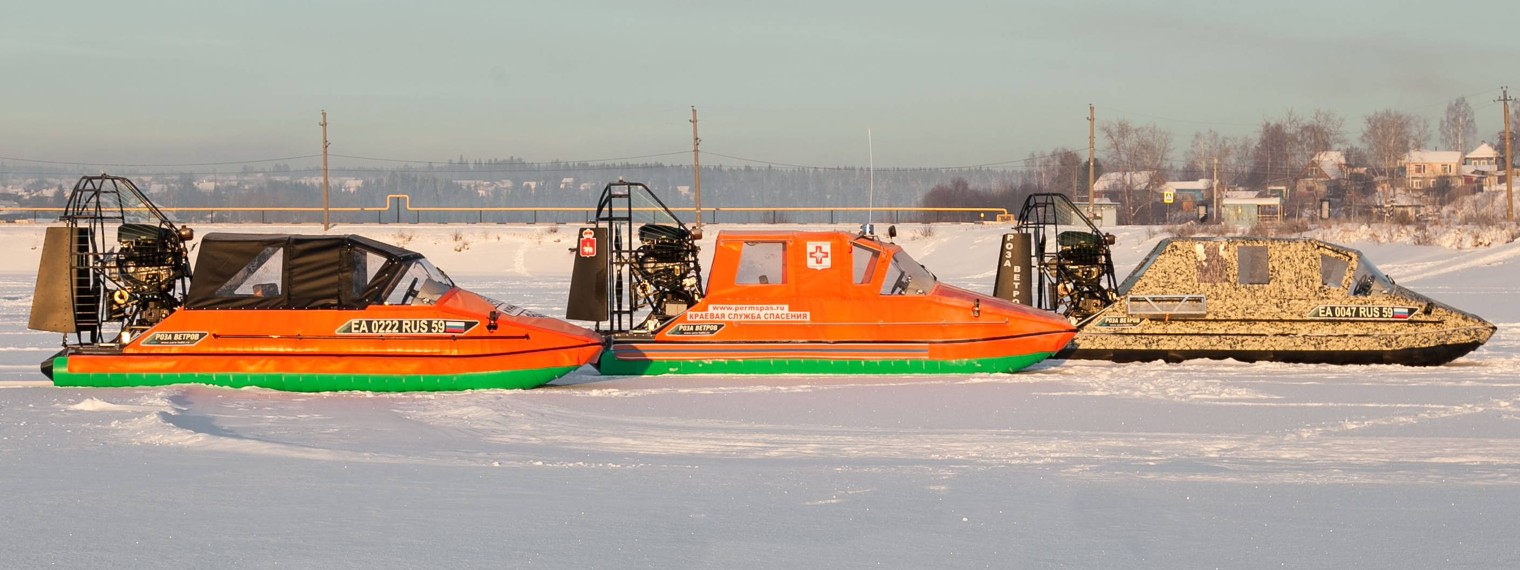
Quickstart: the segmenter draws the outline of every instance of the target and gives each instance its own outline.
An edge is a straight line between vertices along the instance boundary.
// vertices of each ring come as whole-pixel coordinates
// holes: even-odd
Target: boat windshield
[[[1357,263],[1356,270],[1353,276],[1351,295],[1356,296],[1366,296],[1374,294],[1390,294],[1394,289],[1393,281],[1385,275],[1374,266],[1363,258],[1359,258]]]
[[[425,259],[416,259],[408,262],[400,278],[386,295],[385,305],[431,305],[456,285],[442,270],[437,268]]]
[[[923,266],[914,260],[904,252],[898,251],[892,257],[881,290],[881,295],[927,295],[936,286],[937,278]]]
[[[645,188],[637,187],[628,190],[631,209],[630,215],[634,224],[652,224],[678,227],[684,227],[671,211],[667,208]]]

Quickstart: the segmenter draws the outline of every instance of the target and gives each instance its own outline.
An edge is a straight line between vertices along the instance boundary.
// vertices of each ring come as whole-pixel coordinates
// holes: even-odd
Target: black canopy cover
[[[277,309],[360,308],[380,302],[389,286],[404,269],[407,261],[423,258],[421,254],[356,235],[329,236],[211,233],[201,239],[199,253],[185,304],[186,308],[258,308]]]

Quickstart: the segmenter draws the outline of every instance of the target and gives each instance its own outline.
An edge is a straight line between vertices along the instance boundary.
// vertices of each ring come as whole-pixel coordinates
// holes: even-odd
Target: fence
[[[409,194],[387,195],[384,207],[330,207],[325,210],[331,222],[337,224],[503,223],[587,223],[595,214],[596,208],[584,207],[431,207],[413,206]],[[725,207],[702,209],[703,223],[855,223],[871,220],[881,223],[1006,221],[1012,218],[1005,208],[846,207]],[[181,223],[322,223],[324,209],[319,207],[160,207]],[[12,221],[53,222],[65,209],[58,207],[0,207],[0,220]],[[691,222],[696,216],[695,208],[671,208],[685,222]],[[653,207],[638,210],[654,211]]]

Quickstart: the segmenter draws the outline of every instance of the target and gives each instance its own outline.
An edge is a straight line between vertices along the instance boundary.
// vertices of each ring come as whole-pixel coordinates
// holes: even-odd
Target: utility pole
[[[325,109],[321,113],[322,119],[320,125],[322,129],[323,184],[323,220],[324,232],[330,229],[329,196],[328,165],[328,149],[329,143],[327,137],[327,121]]]
[[[1090,220],[1094,216],[1095,200],[1094,180],[1095,132],[1095,108],[1091,103],[1089,106],[1089,171],[1088,186],[1089,190],[1087,214]]]
[[[1507,93],[1507,86],[1504,86],[1502,98],[1498,100],[1504,103],[1503,107],[1505,130],[1505,153],[1504,166],[1506,185],[1506,221],[1513,221],[1514,202],[1513,197],[1513,157],[1511,153],[1511,114],[1509,104],[1513,100]]]
[[[1212,208],[1209,214],[1210,220],[1214,223],[1220,223],[1219,212],[1219,191],[1218,168],[1218,158],[1216,155],[1213,159],[1213,173],[1212,198],[1213,203]]]
[[[694,176],[695,208],[696,219],[695,224],[696,228],[701,228],[703,224],[701,201],[700,172],[700,162],[699,153],[700,139],[698,135],[698,127],[697,110],[692,105],[692,117],[690,121],[692,125],[693,151]]]

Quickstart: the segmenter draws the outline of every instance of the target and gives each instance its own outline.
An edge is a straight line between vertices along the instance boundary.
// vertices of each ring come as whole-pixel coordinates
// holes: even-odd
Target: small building
[[[1312,196],[1316,198],[1324,198],[1340,193],[1351,169],[1347,163],[1344,153],[1337,151],[1322,151],[1316,153],[1305,168],[1301,171],[1294,188],[1295,194]]]
[[[1182,204],[1186,207],[1190,208],[1195,204],[1203,203],[1209,198],[1209,194],[1215,182],[1210,179],[1199,179],[1191,181],[1171,181],[1162,185],[1162,192],[1173,192],[1173,203]]]
[[[1463,166],[1497,166],[1500,161],[1499,154],[1495,148],[1485,141],[1476,148],[1464,156],[1463,161]]]
[[[1087,202],[1073,202],[1077,209],[1089,217],[1091,222],[1097,227],[1109,227],[1118,225],[1118,204],[1108,199],[1099,198],[1094,204],[1090,211]]]
[[[1223,199],[1221,206],[1223,223],[1238,226],[1253,226],[1263,222],[1274,223],[1282,221],[1282,197],[1254,197],[1248,198],[1228,197]]]
[[[1497,150],[1486,142],[1482,142],[1477,148],[1465,155],[1461,169],[1462,183],[1466,185],[1472,185],[1481,190],[1492,190],[1501,188],[1502,173],[1501,158]]]
[[[1460,167],[1465,156],[1459,151],[1431,151],[1417,150],[1408,152],[1401,160],[1400,168],[1402,172],[1404,188],[1419,190],[1435,188],[1444,183],[1452,187],[1460,184]]]
[[[1118,202],[1124,193],[1139,191],[1156,191],[1161,189],[1166,182],[1157,171],[1133,171],[1131,172],[1111,172],[1103,174],[1094,182],[1093,190],[1104,198]]]

